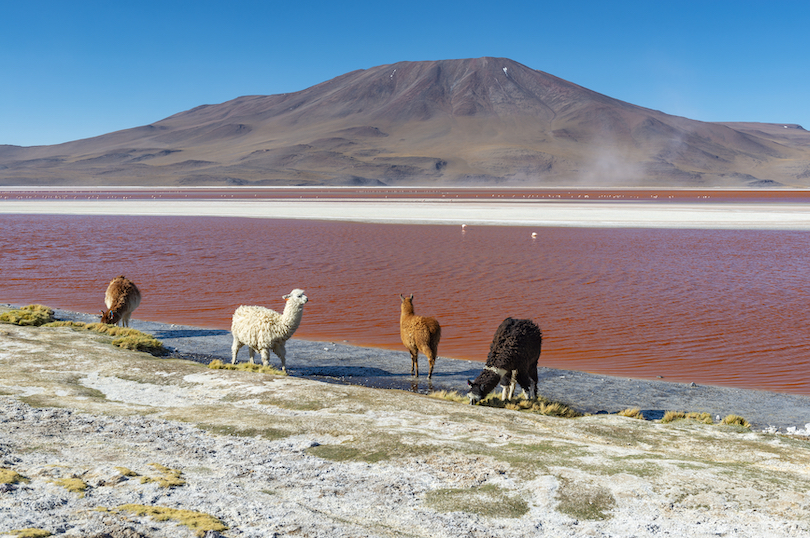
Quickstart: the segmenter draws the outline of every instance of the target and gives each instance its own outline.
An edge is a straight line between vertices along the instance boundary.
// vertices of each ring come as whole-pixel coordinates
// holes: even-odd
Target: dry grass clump
[[[467,403],[469,400],[467,396],[455,391],[440,390],[438,391],[429,392],[428,397],[436,399],[452,401],[458,403]]]
[[[5,531],[4,534],[7,534],[17,536],[21,538],[45,538],[53,535],[51,532],[43,529],[31,528],[24,529]]]
[[[138,474],[131,470],[125,467],[115,467],[115,468],[122,476],[129,477],[133,477],[138,476]]]
[[[541,396],[533,400],[522,398],[514,398],[510,400],[504,401],[493,392],[477,404],[479,405],[489,407],[501,408],[518,411],[522,411],[565,418],[574,418],[583,416],[582,414],[566,405],[558,402],[553,402]],[[468,397],[455,391],[447,391],[443,390],[430,393],[428,397],[447,400],[460,403],[465,403],[469,401]]]
[[[167,351],[159,340],[150,335],[134,329],[99,323],[86,323],[70,321],[59,321],[46,324],[45,327],[68,327],[77,330],[86,330],[113,337],[112,345],[125,349],[149,353],[156,356],[165,355]]]
[[[582,414],[570,407],[559,402],[553,402],[539,395],[535,400],[521,399],[514,399],[504,402],[498,398],[492,399],[493,407],[501,407],[494,402],[502,402],[504,408],[519,411],[525,411],[545,415],[566,418],[574,418],[583,416]]]
[[[156,477],[142,476],[140,480],[142,484],[150,483],[153,482],[164,488],[171,488],[185,485],[185,480],[181,478],[182,472],[176,469],[172,469],[158,463],[150,463],[150,465],[162,474]]]
[[[26,478],[14,471],[10,469],[0,468],[0,484],[14,484],[22,482],[29,482],[30,480]]]
[[[24,326],[40,326],[54,321],[54,311],[48,307],[38,304],[31,304],[16,310],[11,310],[0,314],[0,322]]]
[[[721,422],[722,425],[739,426],[743,428],[750,429],[751,425],[747,420],[742,417],[738,415],[730,414],[723,418]]]
[[[256,364],[247,363],[227,364],[223,363],[221,360],[214,360],[209,363],[208,368],[213,369],[238,370],[275,375],[286,375],[288,374],[271,366],[267,366]]]
[[[139,516],[147,516],[151,517],[157,521],[164,521],[175,520],[180,524],[186,526],[195,531],[198,536],[202,536],[208,531],[224,531],[229,528],[219,519],[209,514],[187,510],[158,506],[148,506],[136,504],[125,504],[112,509],[119,512],[129,512]]]
[[[620,416],[637,419],[642,420],[646,420],[646,419],[639,408],[629,408],[616,413]]]
[[[71,478],[65,478],[54,481],[54,483],[63,487],[70,492],[80,494],[81,497],[84,497],[85,492],[89,485],[79,478],[73,477]]]
[[[661,423],[671,423],[678,420],[693,420],[705,424],[713,424],[713,420],[710,414],[703,412],[701,413],[695,412],[667,411],[661,421]]]

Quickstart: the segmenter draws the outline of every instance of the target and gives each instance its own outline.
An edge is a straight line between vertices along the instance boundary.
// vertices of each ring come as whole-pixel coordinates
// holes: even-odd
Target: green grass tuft
[[[498,408],[502,408],[564,418],[575,418],[583,416],[582,414],[570,407],[560,402],[554,402],[542,396],[538,395],[536,399],[531,400],[520,398],[515,398],[505,401],[493,392],[480,402],[479,405]]]
[[[249,438],[259,437],[270,440],[276,440],[288,437],[295,432],[272,428],[242,428],[231,425],[214,425],[201,423],[196,425],[202,429],[216,435],[222,435],[242,437],[251,437]]]
[[[70,321],[58,321],[45,324],[45,327],[68,327],[77,330],[85,330],[113,337],[112,345],[125,349],[144,352],[157,356],[166,355],[166,350],[162,343],[157,339],[150,335],[134,329],[99,323],[86,323]]]
[[[520,518],[530,510],[526,501],[516,496],[511,495],[505,490],[492,484],[464,489],[440,489],[428,492],[424,500],[428,506],[439,512],[465,512],[477,514],[484,517],[497,518]]]
[[[559,512],[579,520],[604,520],[610,518],[609,511],[616,506],[616,502],[610,491],[603,487],[589,484],[583,484],[576,481],[560,477],[560,484],[557,497],[559,501],[557,508]]]
[[[287,375],[286,373],[271,366],[267,366],[256,364],[247,363],[227,364],[224,363],[220,360],[213,360],[208,366],[208,368],[213,369],[235,370],[248,371],[257,373],[261,373],[273,375]]]
[[[160,341],[149,335],[143,334],[144,335],[131,336],[115,339],[112,341],[112,345],[125,349],[149,353],[156,356],[165,354],[165,349],[163,345]]]
[[[41,326],[54,321],[54,311],[48,307],[37,304],[31,304],[16,310],[11,310],[0,314],[0,322],[8,323],[16,325],[27,326]]]
[[[564,418],[574,418],[583,416],[582,414],[566,405],[559,402],[553,402],[539,395],[535,400],[530,400],[522,398],[515,398],[504,402],[494,391],[485,398],[477,404],[482,406],[508,409]],[[428,396],[432,398],[446,400],[461,403],[469,403],[468,397],[455,391],[451,391],[441,390],[432,392]]]

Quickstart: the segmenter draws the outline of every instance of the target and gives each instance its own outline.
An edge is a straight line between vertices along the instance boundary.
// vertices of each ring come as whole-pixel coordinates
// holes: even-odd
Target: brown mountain
[[[628,104],[504,58],[480,58],[425,62],[404,62],[351,72],[299,92],[267,96],[245,96],[217,105],[204,105],[145,126],[57,145],[32,147],[0,146],[0,185],[317,185],[321,184],[388,185],[519,184],[525,186],[810,186],[810,133],[797,125],[742,123],[706,123]]]

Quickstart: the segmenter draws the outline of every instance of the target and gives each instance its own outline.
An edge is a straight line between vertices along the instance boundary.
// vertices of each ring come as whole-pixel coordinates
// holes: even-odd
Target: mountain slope
[[[0,184],[181,185],[265,184],[280,185],[335,184],[486,184],[557,185],[758,186],[779,185],[804,186],[810,183],[810,133],[796,125],[699,122],[622,102],[504,58],[482,58],[425,62],[405,62],[354,71],[299,92],[267,96],[244,96],[221,104],[200,106],[149,125],[58,145],[26,148],[0,145]]]

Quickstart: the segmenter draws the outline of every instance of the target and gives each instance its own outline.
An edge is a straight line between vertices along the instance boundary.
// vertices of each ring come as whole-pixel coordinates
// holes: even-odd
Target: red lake
[[[120,273],[135,281],[144,296],[134,318],[229,330],[231,314],[239,304],[260,304],[280,311],[285,306],[281,295],[302,287],[310,299],[295,337],[405,351],[399,340],[399,294],[413,294],[416,314],[435,316],[443,326],[439,356],[484,361],[496,326],[507,316],[534,319],[545,333],[540,365],[617,376],[740,387],[810,395],[810,351],[807,272],[810,265],[810,232],[795,231],[561,228],[376,224],[249,218],[21,215],[1,215],[0,301],[18,305],[35,303],[84,312],[99,312],[108,282]]]

